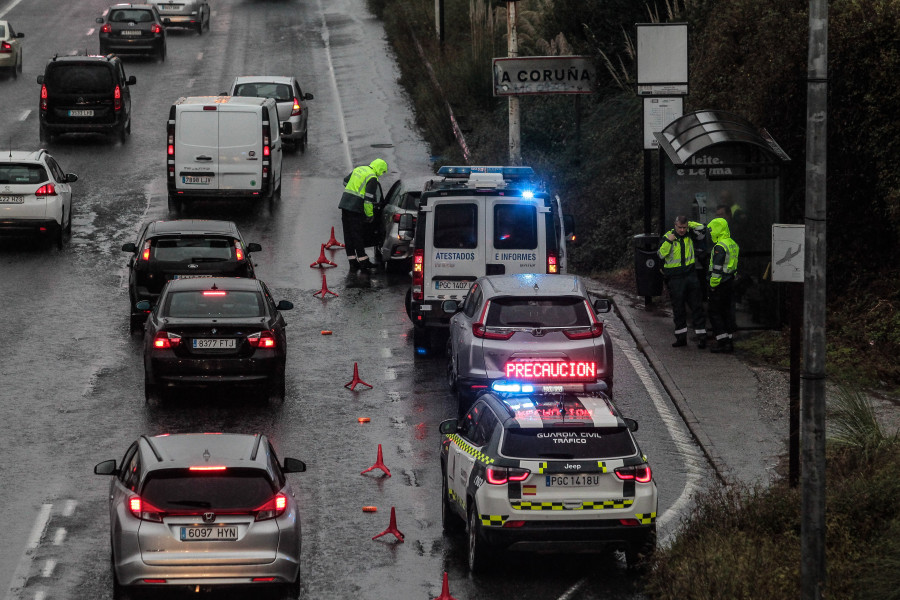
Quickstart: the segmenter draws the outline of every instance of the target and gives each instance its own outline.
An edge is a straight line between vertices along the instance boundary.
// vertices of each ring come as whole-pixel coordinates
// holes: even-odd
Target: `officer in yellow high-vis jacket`
[[[736,329],[735,304],[733,286],[738,265],[739,246],[730,236],[730,229],[727,221],[722,218],[714,218],[708,225],[711,240],[714,244],[707,275],[709,302],[709,314],[711,326],[716,337],[716,346],[710,349],[712,353],[733,352],[733,334]]]
[[[675,327],[675,341],[672,347],[682,347],[687,345],[687,314],[685,304],[691,309],[693,326],[698,340],[698,347],[702,349],[706,347],[706,335],[702,288],[696,272],[696,262],[694,241],[702,241],[705,237],[704,227],[701,223],[689,221],[686,216],[681,215],[675,218],[674,228],[666,233],[657,253],[663,262],[663,274],[670,293]]]
[[[378,178],[387,171],[387,163],[381,159],[375,159],[368,165],[358,166],[344,178],[345,188],[338,207],[342,210],[342,222],[346,251],[351,271],[362,269],[370,269],[374,267],[365,251],[365,227],[371,222],[374,215],[374,202],[378,185]]]

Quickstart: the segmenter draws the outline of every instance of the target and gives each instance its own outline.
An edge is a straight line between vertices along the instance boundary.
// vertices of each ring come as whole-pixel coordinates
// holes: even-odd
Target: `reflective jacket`
[[[710,288],[714,289],[722,283],[733,278],[736,272],[738,265],[739,246],[730,236],[730,231],[727,221],[721,218],[715,218],[709,224],[710,236],[715,245],[711,256],[707,277]]]
[[[688,220],[689,234],[681,236],[673,229],[665,234],[657,253],[663,261],[663,272],[666,277],[673,276],[681,276],[694,272],[695,258],[694,238],[698,241],[702,240],[704,236],[704,226],[700,223]],[[666,238],[671,232],[675,237],[675,241],[670,241]]]
[[[370,166],[364,165],[355,168],[345,179],[346,186],[338,207],[349,211],[362,213],[367,217],[372,217],[374,213],[373,204],[377,182],[377,174]]]

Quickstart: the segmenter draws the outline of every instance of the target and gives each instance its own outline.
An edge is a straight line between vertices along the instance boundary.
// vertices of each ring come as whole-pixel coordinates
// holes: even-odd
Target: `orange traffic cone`
[[[398,530],[396,522],[395,507],[392,506],[390,520],[388,528],[382,532],[376,535],[371,538],[374,540],[389,533],[394,535],[399,542],[402,543],[404,542],[404,535]]]
[[[336,297],[339,295],[331,291],[327,288],[326,275],[324,269],[322,271],[322,287],[320,291],[312,293],[315,296],[321,294],[322,299],[325,299],[327,294],[331,294]]]
[[[325,249],[330,249],[334,247],[344,247],[346,245],[336,240],[334,232],[334,228],[332,225],[331,229],[331,233],[330,238],[324,245]]]
[[[373,470],[377,468],[381,470],[385,473],[387,477],[391,477],[391,474],[389,470],[386,466],[383,460],[382,445],[379,443],[377,451],[377,457],[375,463],[370,467],[360,473],[362,475]]]
[[[441,595],[434,600],[457,600],[452,596],[450,595],[449,590],[448,580],[448,576],[447,572],[444,572],[443,577],[443,582]]]
[[[324,254],[325,246],[323,243],[321,246],[320,255],[317,260],[310,264],[310,268],[324,268],[325,265],[333,266],[337,266],[335,263],[327,259]]]
[[[373,386],[365,382],[359,377],[358,368],[358,364],[354,362],[353,378],[351,382],[346,383],[344,387],[347,388],[354,392],[357,385],[364,385],[370,388],[373,388]]]

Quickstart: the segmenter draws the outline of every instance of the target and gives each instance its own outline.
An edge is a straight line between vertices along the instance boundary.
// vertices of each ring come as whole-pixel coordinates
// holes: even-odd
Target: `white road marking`
[[[95,30],[95,28],[91,28],[87,31],[86,36],[91,36],[94,34]]]
[[[558,600],[569,600],[574,597],[574,596],[587,581],[587,578],[583,578],[577,582],[567,590],[560,596]]]
[[[26,109],[22,111],[18,120],[21,122],[21,121],[25,121],[30,114],[31,113],[31,109]]]
[[[189,78],[187,85],[188,88],[192,88],[193,87],[196,80],[196,78]]]
[[[46,561],[43,568],[41,572],[41,577],[47,578],[51,577],[55,569],[57,562],[56,560],[51,558]]]
[[[52,504],[43,504],[40,510],[31,533],[28,539],[26,546],[26,550],[33,550],[39,545],[50,518],[52,509]]]
[[[71,517],[74,513],[75,509],[77,506],[77,501],[73,499],[70,499],[66,501],[62,514],[65,517]]]
[[[337,113],[340,129],[341,140],[344,148],[346,164],[345,171],[349,171],[353,169],[353,165],[344,115],[336,78],[330,47],[330,37],[321,0],[317,0],[317,5],[322,18],[322,37],[325,47],[332,90],[334,94]]]
[[[392,358],[393,354],[392,349],[387,347],[383,347],[382,349],[381,347],[381,357],[384,358]]]
[[[31,564],[31,558],[30,554],[40,543],[50,519],[52,510],[52,504],[43,504],[38,514],[22,555],[16,568],[6,595],[6,600],[12,600],[17,596],[16,591],[24,587]]]
[[[36,592],[35,593],[34,600],[44,600],[46,597],[46,593],[44,590],[40,590]]]
[[[389,334],[388,330],[383,329],[382,331],[381,329],[381,335],[382,339],[389,339]]]
[[[23,0],[13,0],[13,1],[1,10],[0,11],[0,18],[4,17],[7,13],[20,3]]]
[[[53,546],[60,546],[66,538],[67,532],[65,528],[59,527],[55,532],[53,542]]]
[[[199,61],[203,59],[204,54],[203,52],[199,52],[197,55],[196,60]]]

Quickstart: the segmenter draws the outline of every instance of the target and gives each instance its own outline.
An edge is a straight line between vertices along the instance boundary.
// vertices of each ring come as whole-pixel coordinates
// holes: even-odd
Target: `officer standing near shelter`
[[[387,171],[387,163],[381,159],[375,159],[368,165],[358,166],[344,178],[345,188],[338,207],[342,210],[342,223],[345,240],[345,247],[351,271],[372,269],[375,265],[370,261],[365,249],[365,228],[374,218],[374,202],[378,185],[378,178]]]
[[[738,263],[739,246],[731,237],[728,222],[721,218],[714,218],[708,225],[710,236],[714,246],[707,275],[709,302],[709,314],[711,325],[716,337],[716,346],[710,349],[714,353],[733,353],[733,334],[736,328],[734,293],[734,284]]]
[[[676,340],[671,346],[676,347],[687,346],[687,324],[686,305],[691,309],[693,325],[698,339],[698,347],[702,349],[706,348],[706,333],[701,284],[696,274],[694,241],[704,240],[705,233],[703,224],[688,220],[686,216],[680,215],[675,218],[674,229],[667,232],[658,250],[658,256],[663,260],[663,274],[669,290],[672,304]]]

